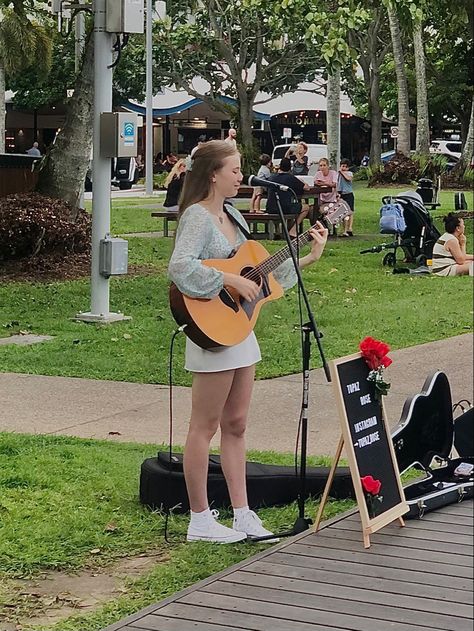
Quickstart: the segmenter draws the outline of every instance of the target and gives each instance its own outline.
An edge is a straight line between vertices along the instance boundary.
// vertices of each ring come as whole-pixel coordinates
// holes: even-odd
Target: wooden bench
[[[262,213],[260,214],[245,212],[241,212],[242,215],[248,223],[250,231],[254,239],[258,240],[263,239],[273,240],[282,238],[283,232],[279,215]],[[168,237],[169,235],[170,227],[174,227],[177,222],[177,212],[158,211],[150,213],[152,217],[163,218],[163,236]],[[286,215],[287,227],[291,227],[295,217],[294,215]]]

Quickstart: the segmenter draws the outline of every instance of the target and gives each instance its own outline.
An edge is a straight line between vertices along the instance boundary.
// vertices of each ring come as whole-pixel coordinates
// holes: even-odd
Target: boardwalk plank
[[[451,524],[450,528],[440,528],[439,523],[427,522],[420,520],[415,523],[407,520],[405,528],[401,529],[397,526],[397,535],[404,537],[422,539],[427,539],[434,541],[470,545],[472,541],[472,536],[474,533],[474,527],[461,526],[457,524]],[[354,521],[345,520],[333,526],[330,530],[354,530]],[[391,528],[386,528],[371,536],[371,538],[382,535],[386,535],[395,536],[395,529]]]
[[[471,519],[471,523],[465,524],[459,524],[458,522],[446,521],[441,522],[437,520],[428,519],[429,515],[420,520],[407,520],[405,527],[411,530],[423,530],[446,533],[449,535],[452,534],[461,534],[471,536],[474,534],[474,527]],[[337,526],[347,522],[347,526],[357,523],[360,529],[360,516],[350,516],[345,520],[338,522]],[[388,526],[384,531],[384,532],[389,530]]]
[[[372,545],[392,545],[403,546],[409,548],[437,551],[441,549],[446,553],[465,556],[473,555],[473,551],[471,545],[472,539],[463,535],[452,535],[451,541],[447,538],[443,541],[442,536],[434,540],[435,532],[432,538],[427,531],[400,532],[396,537],[393,533],[383,532],[378,532],[370,536]],[[336,524],[329,532],[321,531],[320,536],[341,539],[349,539],[353,541],[360,541],[360,532],[355,531],[349,527],[344,528]]]
[[[253,573],[263,575],[302,580],[321,585],[323,583],[327,584],[330,590],[334,585],[343,587],[358,588],[366,591],[383,592],[393,596],[398,601],[399,596],[411,596],[433,600],[437,603],[428,603],[434,612],[439,605],[441,613],[457,612],[456,608],[459,604],[468,606],[471,616],[473,600],[472,592],[454,589],[449,586],[438,587],[422,582],[410,583],[378,576],[373,578],[365,573],[360,575],[344,573],[331,568],[331,571],[319,568],[304,568],[278,564],[271,561],[258,561],[241,571],[249,574]]]
[[[383,548],[383,554],[368,554],[359,547],[359,551],[353,550],[346,550],[342,548],[334,548],[311,545],[307,545],[304,543],[297,543],[291,549],[292,554],[301,554],[310,556],[316,559],[320,557],[328,559],[339,559],[367,565],[386,566],[431,573],[438,574],[445,576],[457,576],[464,578],[472,579],[472,568],[459,566],[455,568],[451,565],[447,559],[445,563],[430,559],[413,559],[410,553],[410,558],[406,558],[401,554],[401,550],[397,550],[398,555],[391,555]]]
[[[266,630],[274,629],[272,618],[279,618],[286,621],[286,631],[292,628],[293,621],[303,622],[325,626],[327,631],[332,631],[331,627],[337,626],[341,627],[346,631],[410,631],[426,631],[427,627],[399,622],[386,622],[384,617],[379,619],[367,618],[364,613],[362,617],[349,614],[345,612],[334,612],[323,609],[312,609],[311,607],[292,604],[284,604],[272,601],[267,603],[251,598],[244,598],[222,594],[201,591],[188,594],[185,598],[185,602],[197,605],[223,609],[224,608],[234,611],[238,621],[237,614],[241,612],[252,613],[268,617]],[[461,631],[457,627],[453,627],[448,631]],[[469,631],[473,631],[470,626]]]
[[[408,624],[420,623],[433,629],[442,630],[450,630],[454,627],[457,631],[472,631],[472,622],[470,618],[458,617],[451,615],[436,614],[424,611],[421,616],[416,609],[416,601],[421,604],[421,599],[413,599],[413,606],[409,609],[391,606],[384,602],[383,597],[377,602],[349,600],[339,596],[337,592],[334,596],[322,594],[318,594],[316,590],[311,594],[294,591],[289,592],[273,587],[253,585],[245,585],[221,581],[215,585],[206,587],[203,591],[210,591],[214,594],[261,601],[261,606],[270,612],[275,604],[305,608],[338,615],[344,614],[363,618],[389,622],[400,622]]]
[[[227,625],[228,626],[237,625],[237,619],[240,625],[247,631],[289,631],[289,623],[287,619],[279,619],[276,617],[260,616],[258,610],[256,614],[245,611],[224,610],[218,608],[197,606],[180,602],[175,602],[166,607],[168,617],[175,616],[177,620],[201,621],[205,624]],[[310,623],[295,621],[291,621],[290,625],[291,631],[346,631],[348,630],[340,626],[334,626],[329,630],[327,625],[321,625],[316,622]],[[161,616],[153,614],[149,616],[150,624],[158,624],[158,621]]]
[[[382,589],[372,590],[367,586],[360,587],[329,584],[325,583],[321,576],[316,582],[306,581],[296,577],[269,576],[254,572],[247,572],[242,571],[231,574],[221,582],[225,583],[239,584],[297,593],[311,596],[310,600],[313,601],[313,596],[324,597],[356,602],[357,606],[362,603],[369,605],[377,605],[419,611],[447,616],[455,616],[472,619],[472,606],[449,602],[441,602],[429,597],[420,598],[414,595],[406,595],[396,594]]]
[[[153,615],[149,615],[141,620],[131,624],[126,628],[132,631],[248,631],[248,628],[209,623],[208,621],[202,622],[186,619],[182,619]]]
[[[451,566],[472,567],[473,561],[471,548],[468,555],[458,554],[430,549],[420,549],[420,546],[412,546],[408,540],[403,542],[398,540],[392,541],[391,539],[382,544],[378,543],[373,544],[366,552],[367,556],[382,554],[387,556],[403,558],[407,555],[407,548],[411,549],[409,554],[411,559],[425,560]],[[341,536],[338,531],[327,532],[323,531],[316,538],[309,537],[305,540],[305,544],[309,546],[314,546],[318,548],[334,548],[340,550],[352,551],[356,552],[361,550],[360,540],[357,539],[356,532],[352,538],[349,530],[347,536]]]
[[[444,589],[447,582],[445,574],[436,574],[410,569],[406,567],[398,568],[387,565],[368,565],[337,558],[329,559],[310,557],[292,553],[293,547],[283,552],[275,552],[271,557],[271,562],[293,567],[297,569],[304,568],[312,569],[319,568],[347,576],[349,582],[354,576],[371,577],[378,579],[384,579],[407,583],[407,590],[414,585],[421,584]],[[473,599],[472,590],[472,575],[465,578],[454,576],[449,577],[449,586],[459,593],[463,593],[462,602],[470,603]]]

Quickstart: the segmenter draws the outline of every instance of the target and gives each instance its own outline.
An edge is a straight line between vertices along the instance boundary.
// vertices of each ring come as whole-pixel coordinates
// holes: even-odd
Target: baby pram
[[[394,234],[394,242],[380,244],[361,251],[361,254],[372,252],[380,252],[386,250],[392,250],[383,257],[383,265],[395,267],[397,260],[397,253],[400,249],[403,253],[403,262],[414,263],[419,266],[426,265],[428,259],[432,257],[433,246],[441,235],[434,225],[428,210],[424,206],[422,197],[416,192],[409,191],[399,194],[395,197],[384,197],[382,201],[384,205],[381,210],[389,204],[399,205],[403,212],[403,217],[406,225],[402,233],[395,230],[391,232],[382,231],[383,234]]]

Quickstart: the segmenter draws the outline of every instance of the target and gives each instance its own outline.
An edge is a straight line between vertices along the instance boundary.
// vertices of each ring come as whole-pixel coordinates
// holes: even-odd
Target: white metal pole
[[[100,241],[106,237],[110,231],[111,189],[111,158],[102,157],[100,142],[100,117],[103,112],[112,112],[112,82],[113,72],[111,66],[113,59],[113,34],[106,33],[106,0],[94,0],[94,106],[93,129],[93,169],[92,226],[91,302],[91,310],[87,313],[81,313],[76,317],[81,320],[106,323],[127,318],[121,314],[109,312],[109,279],[100,274]]]
[[[153,90],[152,67],[152,55],[153,57],[152,42],[153,8],[154,4],[153,0],[147,0],[146,11],[146,157],[145,162],[146,184],[146,195],[149,196],[153,195]]]

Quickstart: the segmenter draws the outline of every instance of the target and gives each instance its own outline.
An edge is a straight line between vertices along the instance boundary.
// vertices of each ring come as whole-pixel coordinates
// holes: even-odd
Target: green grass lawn
[[[0,337],[23,330],[56,336],[52,342],[33,346],[1,346],[0,351],[0,367],[5,371],[166,384],[169,341],[175,326],[168,308],[166,269],[173,243],[172,239],[131,237],[129,241],[130,264],[146,266],[147,274],[111,279],[111,311],[121,311],[133,317],[132,321],[106,326],[85,324],[71,320],[74,315],[89,308],[89,280],[37,284],[23,283],[0,284]],[[367,189],[359,182],[356,192],[355,238],[330,240],[321,262],[304,271],[304,278],[317,323],[324,335],[323,344],[328,359],[355,352],[360,340],[367,335],[383,339],[396,349],[451,336],[472,330],[472,283],[466,278],[442,278],[431,276],[392,275],[392,270],[382,266],[383,253],[360,255],[359,251],[386,240],[378,232],[378,212],[382,195],[395,192],[382,189]],[[264,360],[258,367],[258,379],[299,372],[299,335],[293,328],[298,322],[297,292],[293,288],[280,300],[266,305],[256,326]],[[116,199],[114,203],[112,218],[116,234],[138,230],[156,230],[157,226],[150,217],[150,207],[142,205],[148,200],[130,200]],[[176,345],[176,383],[189,384],[189,378],[181,369],[184,341],[181,337]],[[453,193],[442,193],[443,208],[433,212],[437,217],[452,208]],[[268,249],[273,252],[281,247],[281,242],[268,242]],[[313,367],[319,366],[319,358],[313,353]],[[472,234],[468,234],[468,248],[472,243]]]
[[[169,522],[169,544],[164,541],[164,516],[141,506],[138,501],[139,470],[144,459],[156,454],[157,445],[121,444],[64,437],[46,437],[0,433],[0,629],[3,621],[27,620],[41,611],[42,603],[33,598],[27,599],[13,579],[37,576],[55,570],[79,571],[86,568],[92,573],[99,568],[106,569],[121,557],[145,553],[157,555],[160,560],[147,574],[125,585],[122,596],[113,600],[88,616],[78,615],[53,627],[57,631],[98,631],[107,625],[264,549],[264,545],[239,544],[226,546],[203,544],[189,545],[184,543],[187,521],[186,516],[174,515]],[[266,524],[277,530],[290,528],[298,514],[296,505],[281,508],[269,508],[259,511]],[[261,452],[251,452],[249,458],[257,461],[293,465],[293,455]],[[352,501],[330,501],[324,516],[329,517],[352,506]],[[312,501],[307,503],[307,516],[315,518],[317,504]],[[309,458],[310,465],[323,464],[322,459]],[[40,629],[25,623],[23,629]]]

